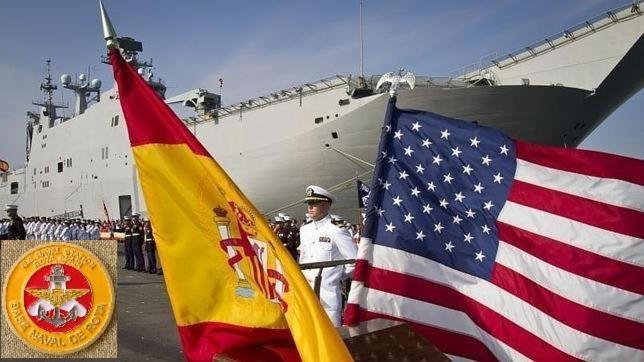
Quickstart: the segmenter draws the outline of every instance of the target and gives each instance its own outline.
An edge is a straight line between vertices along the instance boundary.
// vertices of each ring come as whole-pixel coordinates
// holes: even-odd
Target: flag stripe
[[[286,357],[290,360],[298,360],[299,357],[295,349],[291,348],[289,356],[283,356],[276,354],[272,347],[283,347],[275,349],[283,350],[285,346],[292,346],[292,339],[290,331],[286,329],[251,328],[223,323],[211,322],[204,322],[185,326],[178,326],[179,335],[181,339],[184,355],[195,361],[202,361],[211,360],[213,356],[224,351],[227,358],[236,357],[236,349],[244,360],[281,360],[277,357]]]
[[[613,232],[575,221],[556,215],[518,204],[511,201],[507,201],[500,213],[497,220],[520,228],[535,233],[611,258],[617,259],[627,263],[631,263],[640,266],[644,266],[644,254],[640,252],[644,246],[643,240]]]
[[[451,354],[457,355],[461,358],[465,358],[469,360],[484,361],[497,361],[498,359],[482,341],[473,336],[450,330],[443,328],[412,321],[402,318],[395,317],[387,314],[378,313],[364,309],[356,304],[348,304],[346,308],[346,314],[359,315],[361,321],[381,318],[402,321],[411,326],[414,330],[422,335],[442,352],[449,356]],[[494,346],[499,342],[491,336],[481,331],[490,341],[490,346]],[[526,357],[516,359],[517,355],[512,356],[517,360],[522,360],[529,361]]]
[[[364,287],[365,299],[359,304],[367,310],[413,321],[417,323],[436,326],[468,335],[481,340],[500,360],[514,360],[515,346],[521,346],[523,358],[533,360],[537,359],[558,360],[575,360],[573,357],[555,348],[499,314],[474,300],[448,287],[378,268],[372,268]],[[401,310],[395,304],[406,306]]]
[[[500,240],[540,259],[547,263],[574,274],[638,294],[644,294],[644,268],[606,257],[539,235],[530,232],[501,222],[496,223]],[[566,295],[571,290],[566,290]]]
[[[209,153],[197,139],[179,119],[169,106],[163,102],[151,87],[136,72],[131,65],[127,64],[118,53],[110,53],[110,60],[113,65],[114,75],[118,85],[119,97],[126,122],[130,143],[132,147],[149,144],[186,144],[197,155],[211,157]]]
[[[535,185],[515,180],[509,195],[508,200],[516,203],[571,219],[600,228],[610,230],[622,234],[639,238],[644,238],[644,213],[629,209],[606,204]]]
[[[601,178],[587,175],[583,175],[547,167],[543,166],[520,159],[517,159],[517,164],[515,180],[519,180],[524,182],[542,186],[551,189],[612,205],[623,207],[640,211],[644,211],[644,188],[636,184],[615,179]]]
[[[532,280],[554,292],[580,304],[612,314],[618,315],[628,319],[639,321],[644,321],[644,307],[641,295],[636,294],[572,274],[542,261],[535,257],[501,240],[497,256],[497,263],[509,268],[523,275],[529,275]]]
[[[611,315],[571,301],[541,286],[527,277],[501,264],[497,264],[493,273],[491,282],[503,289],[513,294],[547,314],[573,328],[588,334],[617,343],[635,348],[644,349],[644,339],[640,338],[644,335],[644,324]]]
[[[575,330],[544,313],[510,293],[487,281],[453,269],[428,259],[396,249],[375,245],[373,251],[373,258],[370,262],[373,268],[378,268],[405,274],[426,280],[434,285],[456,290],[476,303],[476,311],[470,311],[470,315],[480,312],[481,306],[494,311],[497,315],[488,317],[495,321],[502,317],[517,324],[528,332],[551,344],[560,350],[583,359],[595,358],[602,359],[613,359],[617,357],[635,359],[644,357],[644,353],[625,346],[618,345]],[[417,285],[412,292],[418,293],[427,287],[423,285]],[[390,288],[396,288],[389,282],[385,287]],[[441,298],[433,294],[428,298]],[[526,348],[522,342],[521,348]],[[422,271],[422,275],[417,274]]]
[[[515,142],[517,158],[548,167],[561,170],[603,178],[617,179],[633,183],[644,186],[644,172],[631,172],[631,170],[640,170],[644,169],[644,161],[631,158],[594,151],[565,148],[558,148],[538,145],[519,141]]]

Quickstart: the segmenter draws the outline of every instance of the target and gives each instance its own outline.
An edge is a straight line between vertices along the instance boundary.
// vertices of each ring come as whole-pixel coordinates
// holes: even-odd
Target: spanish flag
[[[166,283],[186,358],[195,361],[211,361],[217,357],[256,361],[262,360],[344,361],[352,358],[295,262],[269,227],[267,222],[191,132],[136,71],[126,63],[118,50],[113,49],[109,53],[139,177],[153,228]]]

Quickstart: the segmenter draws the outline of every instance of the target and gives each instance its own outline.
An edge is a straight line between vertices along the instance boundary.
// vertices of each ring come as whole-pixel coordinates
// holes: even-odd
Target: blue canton
[[[376,244],[396,248],[428,258],[460,271],[489,280],[499,245],[496,220],[507,199],[516,168],[514,141],[497,130],[425,112],[397,110],[391,102],[387,113],[392,119],[386,121],[372,189],[373,202],[368,213],[366,236]]]

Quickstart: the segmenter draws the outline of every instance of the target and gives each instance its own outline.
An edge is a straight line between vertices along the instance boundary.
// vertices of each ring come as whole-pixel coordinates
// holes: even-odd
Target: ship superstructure
[[[255,204],[267,214],[288,210],[300,215],[303,209],[299,203],[306,185],[317,184],[336,191],[338,202],[333,208],[351,218],[358,214],[354,187],[356,177],[369,182],[387,99],[387,87],[376,88],[380,75],[366,76],[338,75],[296,86],[222,107],[220,96],[200,88],[165,100],[169,103],[194,108],[195,115],[184,120],[186,124]],[[547,144],[576,146],[605,118],[643,86],[644,72],[640,63],[644,56],[643,42],[644,18],[638,2],[609,12],[503,57],[488,57],[473,67],[465,67],[449,77],[415,76],[415,89],[403,88],[398,93],[398,107],[430,111],[499,128],[514,137]],[[100,92],[101,83],[84,79],[73,82],[69,76],[62,76],[62,86],[75,92],[77,97],[75,113],[71,118],[60,118],[51,99],[38,103],[40,111],[28,113],[28,153],[26,166],[0,176],[0,202],[18,204],[22,215],[104,218],[103,203],[113,219],[137,212],[145,214],[145,206],[138,182],[116,89]],[[165,96],[165,86],[152,74],[152,64],[138,59],[143,45],[131,38],[122,38],[118,40],[126,57],[161,97]],[[55,87],[48,75],[43,91]]]

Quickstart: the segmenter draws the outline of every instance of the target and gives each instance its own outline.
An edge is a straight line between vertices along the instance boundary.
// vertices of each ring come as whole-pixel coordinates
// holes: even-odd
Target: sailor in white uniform
[[[65,220],[64,225],[60,232],[59,233],[59,240],[63,240],[65,241],[72,240],[71,235],[71,230],[72,232],[70,225],[71,224],[70,220]]]
[[[333,201],[333,196],[327,191],[320,187],[311,185],[307,188],[306,199],[308,213],[312,221],[300,227],[300,263],[307,263],[351,259],[356,259],[357,249],[348,231],[333,224],[329,212],[330,207]],[[341,325],[341,317],[342,311],[340,283],[345,276],[351,275],[354,265],[329,267],[323,270],[320,291],[320,300],[332,323],[337,327]],[[318,269],[303,270],[304,275],[311,286],[314,286],[315,278],[319,271]]]

